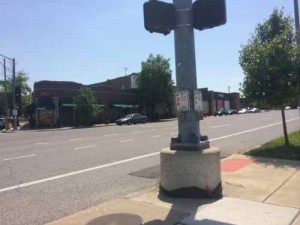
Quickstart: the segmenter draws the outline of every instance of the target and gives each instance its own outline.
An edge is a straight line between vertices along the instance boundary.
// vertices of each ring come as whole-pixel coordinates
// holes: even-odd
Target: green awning
[[[136,105],[122,104],[112,104],[113,107],[126,109],[131,108],[138,108],[139,106],[140,105]]]
[[[62,106],[67,107],[76,107],[76,104],[68,103],[63,103]]]
[[[70,103],[62,103],[62,106],[67,107],[76,107],[76,104]],[[105,105],[101,104],[96,104],[100,107],[105,107]]]

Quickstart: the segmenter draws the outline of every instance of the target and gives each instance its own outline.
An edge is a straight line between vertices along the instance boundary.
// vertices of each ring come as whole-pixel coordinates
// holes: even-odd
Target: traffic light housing
[[[175,27],[175,8],[173,4],[159,1],[155,0],[151,0],[145,3],[144,4],[144,23],[145,29],[152,33],[154,32],[159,33],[161,33],[165,35],[169,34]]]
[[[226,4],[225,0],[198,0],[193,3],[192,9],[193,13],[193,25],[195,29],[202,30],[212,28],[218,26],[223,25],[227,22],[226,13]]]
[[[16,104],[20,104],[21,102],[21,86],[16,86],[15,89],[15,94]]]

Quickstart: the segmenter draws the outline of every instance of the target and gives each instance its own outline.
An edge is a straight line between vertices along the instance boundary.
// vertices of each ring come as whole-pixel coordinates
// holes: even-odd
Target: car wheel
[[[143,120],[142,123],[145,124],[146,122],[146,120]]]
[[[127,125],[131,125],[131,121],[127,121]]]

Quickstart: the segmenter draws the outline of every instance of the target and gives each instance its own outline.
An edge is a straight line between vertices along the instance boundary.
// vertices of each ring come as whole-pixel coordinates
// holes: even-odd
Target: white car
[[[246,108],[242,108],[242,109],[238,111],[238,114],[244,114],[248,113],[248,110]]]
[[[252,113],[257,113],[261,112],[260,109],[256,108],[253,108],[248,111]]]
[[[285,109],[286,110],[290,110],[292,108],[290,106],[286,106]]]

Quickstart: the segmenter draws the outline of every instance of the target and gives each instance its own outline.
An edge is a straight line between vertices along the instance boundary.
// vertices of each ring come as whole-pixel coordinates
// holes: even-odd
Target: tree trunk
[[[283,106],[281,109],[282,118],[283,128],[285,143],[286,146],[289,145],[289,141],[287,131],[286,120],[285,115],[285,111]]]

